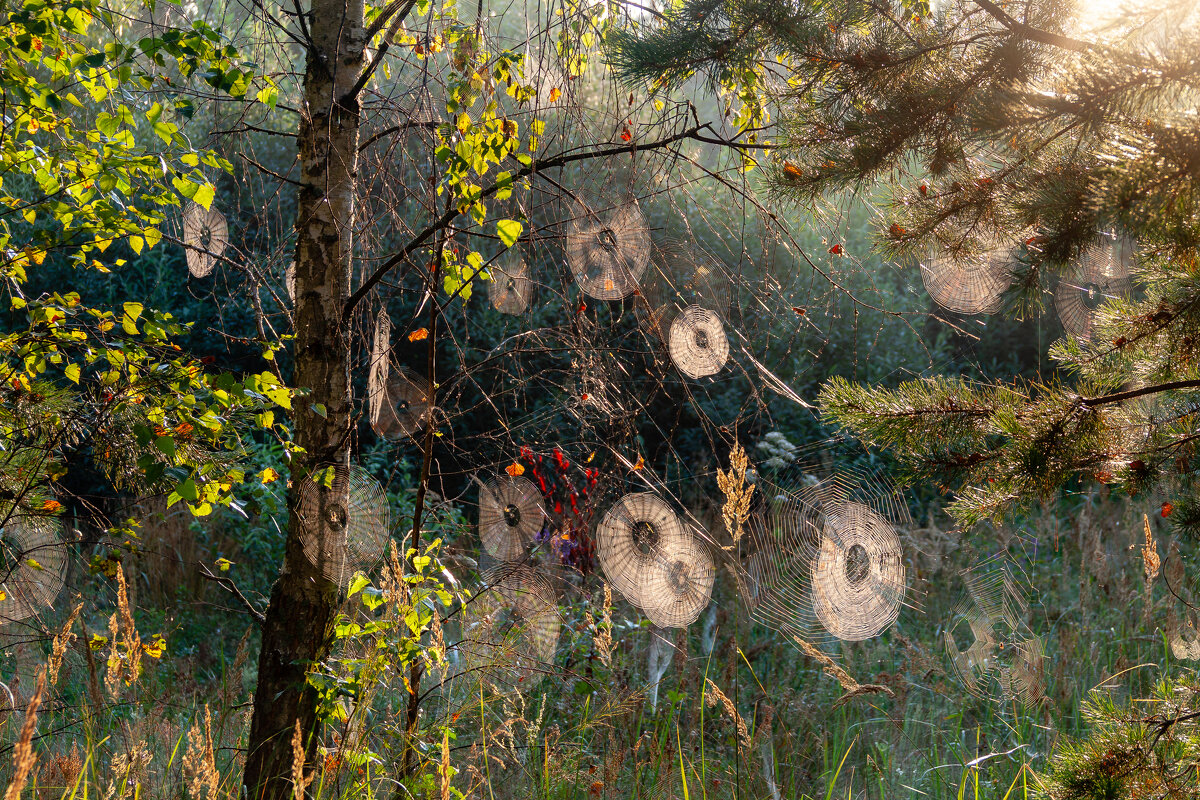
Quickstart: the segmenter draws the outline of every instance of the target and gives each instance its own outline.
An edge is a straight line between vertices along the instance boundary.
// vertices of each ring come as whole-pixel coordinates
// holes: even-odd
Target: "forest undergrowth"
[[[491,653],[484,664],[457,646],[457,586],[448,579],[471,565],[472,524],[445,506],[435,525],[446,545],[432,549],[426,572],[405,578],[395,559],[376,582],[355,581],[333,659],[318,669],[326,719],[317,763],[305,763],[298,743],[295,776],[311,797],[652,798],[1020,798],[1044,796],[1043,776],[1056,745],[1087,730],[1081,709],[1094,692],[1120,703],[1146,697],[1159,680],[1191,671],[1171,650],[1169,632],[1184,630],[1191,595],[1181,566],[1192,545],[1161,534],[1166,507],[1116,496],[1076,496],[1010,527],[954,535],[936,510],[904,535],[910,602],[896,626],[877,639],[808,651],[744,620],[729,574],[719,576],[711,609],[686,631],[658,631],[593,579],[564,578],[560,609],[563,625],[554,662],[533,668]],[[52,635],[45,639],[8,632],[0,674],[7,690],[0,713],[0,782],[12,798],[236,798],[249,716],[257,621],[228,588],[251,569],[229,528],[249,523],[224,516],[203,523],[145,508],[137,556],[111,565],[98,557],[74,590],[101,589],[109,604],[85,609],[75,601],[42,622]],[[1043,647],[1031,693],[1008,692],[1003,684],[969,687],[954,669],[945,638],[964,596],[961,571],[983,560],[1004,565],[1024,603],[1025,623]],[[446,619],[417,643],[386,623],[436,608]],[[406,730],[408,671],[417,658],[424,676],[418,725]],[[1147,523],[1163,567],[1147,588],[1144,566]]]

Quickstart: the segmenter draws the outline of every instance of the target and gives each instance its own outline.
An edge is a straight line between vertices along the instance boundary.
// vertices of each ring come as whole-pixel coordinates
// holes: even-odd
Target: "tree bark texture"
[[[355,84],[363,71],[365,37],[363,0],[313,0],[306,22],[309,36],[304,95],[298,138],[301,172],[296,230],[293,386],[309,393],[293,402],[294,439],[303,451],[293,458],[286,549],[281,574],[273,586],[264,625],[244,782],[247,797],[256,800],[290,800],[294,797],[292,737],[298,720],[305,742],[306,775],[310,770],[316,745],[316,693],[305,681],[310,664],[327,656],[339,589],[305,556],[304,537],[345,535],[344,513],[338,530],[337,514],[302,520],[296,513],[298,489],[309,473],[322,467],[348,464],[348,446],[351,429],[350,324],[344,317],[350,288],[360,110]],[[325,490],[321,502],[346,508],[345,486],[339,492]]]

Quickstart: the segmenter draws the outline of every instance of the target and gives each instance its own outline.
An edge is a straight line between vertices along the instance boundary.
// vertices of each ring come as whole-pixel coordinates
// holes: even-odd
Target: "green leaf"
[[[508,247],[512,247],[518,240],[523,230],[523,226],[518,220],[505,219],[497,222],[497,233],[503,243]]]
[[[373,611],[379,608],[384,602],[384,594],[380,589],[373,587],[368,587],[362,591],[362,602],[369,610]]]
[[[347,596],[352,597],[366,587],[370,585],[370,579],[361,572],[356,572],[347,590]]]
[[[257,101],[266,105],[273,111],[278,100],[278,89],[272,85],[268,85],[259,91],[256,96]]]
[[[174,440],[171,436],[163,435],[156,438],[155,443],[156,448],[174,462],[176,455],[176,449]]]
[[[194,195],[191,199],[206,209],[210,208],[215,195],[214,187],[210,184],[203,184],[198,187]]]
[[[97,115],[95,123],[96,129],[108,137],[114,137],[119,130],[120,122],[118,118],[107,112],[102,112]]]
[[[192,502],[196,502],[199,498],[198,490],[193,478],[189,478],[176,486],[175,492],[182,499]]]

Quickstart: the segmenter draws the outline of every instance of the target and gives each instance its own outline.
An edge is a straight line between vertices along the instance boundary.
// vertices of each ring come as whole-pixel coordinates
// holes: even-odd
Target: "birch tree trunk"
[[[305,556],[302,536],[345,536],[326,519],[306,520],[303,529],[295,511],[298,487],[310,471],[323,466],[348,464],[348,445],[351,428],[350,327],[344,316],[350,286],[360,109],[355,85],[363,71],[365,39],[363,0],[312,0],[307,26],[310,42],[307,54],[304,98],[298,135],[301,172],[296,229],[294,386],[310,393],[294,401],[294,440],[303,451],[292,460],[291,511],[283,567],[272,591],[264,625],[244,782],[247,797],[259,800],[292,800],[293,736],[298,721],[310,766],[315,748],[316,695],[306,681],[308,666],[327,655],[338,590]],[[331,496],[323,500],[345,508],[346,499]]]

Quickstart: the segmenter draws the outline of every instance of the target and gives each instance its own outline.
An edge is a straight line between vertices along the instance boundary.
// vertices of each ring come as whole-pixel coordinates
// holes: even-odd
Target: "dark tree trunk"
[[[309,393],[294,404],[294,440],[302,450],[292,461],[292,487],[289,493],[290,518],[283,567],[272,591],[265,618],[244,782],[249,799],[292,800],[292,735],[299,721],[309,766],[315,749],[316,695],[306,682],[307,668],[327,654],[339,589],[305,558],[302,537],[345,535],[323,526],[328,523],[308,520],[303,528],[294,510],[298,487],[310,471],[323,466],[347,464],[351,424],[350,327],[343,314],[349,293],[360,111],[354,86],[362,73],[365,40],[363,0],[313,0],[306,26],[312,40],[307,55],[304,100],[298,138],[301,173],[296,230],[295,289],[295,386]]]

